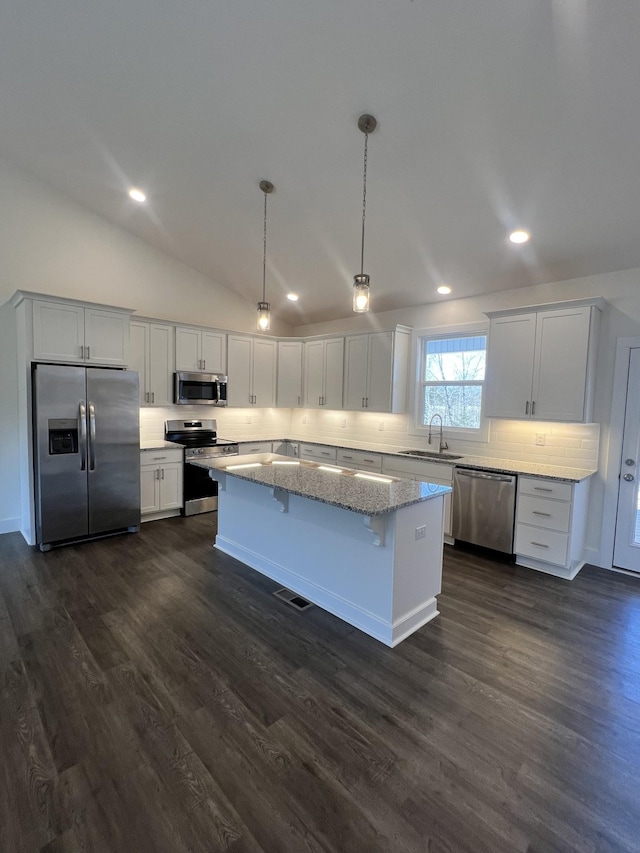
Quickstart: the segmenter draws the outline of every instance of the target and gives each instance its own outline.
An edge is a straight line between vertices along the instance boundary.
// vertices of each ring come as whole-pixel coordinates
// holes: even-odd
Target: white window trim
[[[469,323],[447,326],[431,327],[423,329],[414,329],[412,333],[411,354],[411,362],[413,369],[409,374],[409,415],[408,434],[413,436],[428,437],[429,427],[420,425],[420,416],[421,396],[417,390],[422,387],[421,366],[421,354],[420,339],[426,336],[431,338],[473,335],[489,335],[489,324],[488,320],[484,322]],[[488,442],[490,422],[481,412],[480,426],[477,430],[447,427],[443,431],[444,440],[461,440],[473,442]]]

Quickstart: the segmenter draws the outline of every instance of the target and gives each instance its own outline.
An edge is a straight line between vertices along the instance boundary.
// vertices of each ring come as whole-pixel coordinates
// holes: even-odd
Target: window
[[[482,399],[485,371],[487,334],[445,335],[421,336],[419,340],[419,377],[416,412],[416,428],[428,427],[432,417],[437,414],[442,417],[444,428],[478,432],[481,428]]]

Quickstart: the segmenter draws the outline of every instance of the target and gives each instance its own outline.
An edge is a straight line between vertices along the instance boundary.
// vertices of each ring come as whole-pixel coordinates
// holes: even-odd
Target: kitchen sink
[[[399,451],[400,454],[429,459],[443,459],[454,460],[462,458],[462,455],[453,453],[421,450],[407,450],[403,451]]]

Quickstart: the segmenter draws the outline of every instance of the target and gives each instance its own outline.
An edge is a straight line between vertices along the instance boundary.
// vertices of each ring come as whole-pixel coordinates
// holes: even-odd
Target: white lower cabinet
[[[337,450],[337,464],[345,467],[373,472],[380,473],[382,469],[382,458],[380,454],[349,450]]]
[[[453,465],[436,462],[426,462],[405,457],[397,457],[383,456],[382,467],[382,473],[406,479],[411,479],[453,487]],[[452,527],[452,491],[444,496],[444,541],[453,544]]]
[[[516,563],[567,579],[575,577],[584,563],[584,551],[589,483],[589,479],[576,483],[572,483],[521,476],[518,480],[515,538]]]
[[[337,459],[337,450],[335,447],[313,444],[299,443],[299,455],[301,459],[309,459],[315,461],[322,461],[335,464]]]
[[[273,443],[269,441],[257,441],[259,442],[245,443],[239,443],[239,455],[262,453],[269,453],[273,452]]]
[[[141,487],[141,518],[143,522],[171,516],[178,514],[183,505],[183,449],[170,449],[165,451],[142,451],[140,455]]]

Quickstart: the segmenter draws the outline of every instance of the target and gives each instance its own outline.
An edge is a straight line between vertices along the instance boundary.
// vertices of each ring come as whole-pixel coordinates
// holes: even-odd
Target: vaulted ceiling
[[[380,124],[369,140],[365,270],[371,277],[373,311],[441,300],[434,288],[447,282],[456,297],[639,266],[640,7],[635,0],[445,0],[181,0],[109,0],[100,4],[79,0],[22,0],[4,5],[0,15],[0,153],[35,176],[254,302],[261,297],[263,196],[257,184],[265,177],[277,187],[269,200],[267,297],[284,320],[296,324],[350,315],[352,275],[359,271],[363,140],[356,123],[360,113],[373,112]],[[518,249],[508,242],[508,232],[519,225],[531,231],[531,243]],[[125,194],[131,184],[145,188],[149,203],[137,207]],[[301,294],[297,306],[284,299],[290,289]]]

